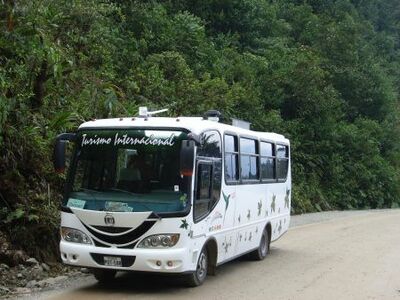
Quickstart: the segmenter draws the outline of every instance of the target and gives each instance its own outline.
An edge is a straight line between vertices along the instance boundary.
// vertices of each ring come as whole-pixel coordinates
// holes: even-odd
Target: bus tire
[[[92,269],[91,271],[94,276],[99,283],[102,284],[107,284],[111,282],[115,279],[116,272],[115,270],[103,269]]]
[[[207,273],[209,261],[209,256],[206,247],[203,247],[198,260],[196,270],[195,272],[186,275],[185,282],[186,286],[191,287],[195,287],[199,286],[203,284],[207,276]]]
[[[270,241],[267,228],[264,228],[260,241],[259,247],[255,250],[249,254],[249,255],[251,259],[259,261],[262,260],[268,255],[270,246]]]

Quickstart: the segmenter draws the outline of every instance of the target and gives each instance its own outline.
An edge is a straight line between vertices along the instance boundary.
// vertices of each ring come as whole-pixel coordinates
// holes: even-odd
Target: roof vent
[[[249,122],[238,119],[232,118],[232,126],[233,126],[245,129],[250,130],[250,127],[251,123]]]
[[[215,110],[209,110],[203,115],[203,119],[212,121],[219,122],[219,121],[222,116],[222,115],[219,111]]]

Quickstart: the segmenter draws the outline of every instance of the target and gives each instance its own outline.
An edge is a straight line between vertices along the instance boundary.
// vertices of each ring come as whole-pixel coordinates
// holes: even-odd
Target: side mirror
[[[65,160],[66,148],[66,141],[64,140],[57,140],[55,145],[54,148],[54,168],[57,173],[63,173],[65,169],[65,165],[66,159]]]
[[[54,147],[54,153],[53,162],[55,171],[59,173],[63,173],[65,169],[66,159],[66,143],[69,141],[75,141],[76,137],[76,134],[72,133],[64,133],[57,136],[56,141]]]
[[[182,142],[180,154],[180,174],[184,176],[192,176],[193,174],[193,170],[195,155],[195,142],[192,140],[183,140]]]

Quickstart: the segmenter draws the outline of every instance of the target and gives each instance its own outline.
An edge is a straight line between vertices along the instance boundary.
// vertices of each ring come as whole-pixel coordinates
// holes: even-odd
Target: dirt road
[[[189,299],[363,299],[400,299],[400,210],[382,211],[340,215],[331,220],[305,225],[300,225],[290,229],[281,239],[272,244],[269,257],[261,262],[238,260],[219,267],[217,276],[209,277],[203,286],[196,288],[183,288],[172,278],[129,274],[121,276],[113,286],[106,288],[98,286],[91,276],[78,278],[63,290],[51,291],[34,296],[33,298],[68,299]],[[294,218],[294,223],[303,224],[301,216]]]

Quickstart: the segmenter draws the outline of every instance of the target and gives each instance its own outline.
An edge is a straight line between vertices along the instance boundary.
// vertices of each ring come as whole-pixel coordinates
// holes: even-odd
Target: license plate
[[[122,267],[122,262],[121,257],[118,257],[104,256],[104,265],[107,266]]]

